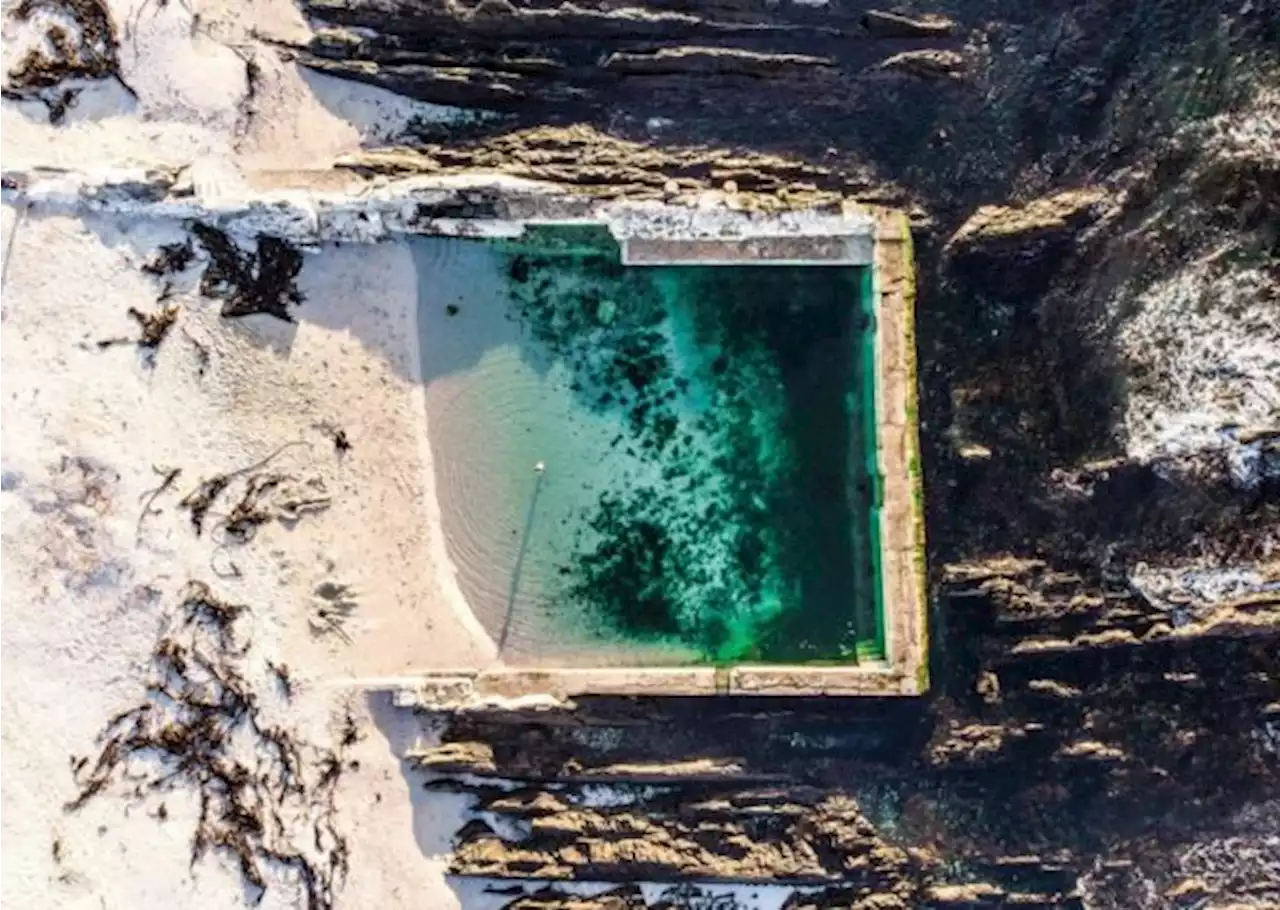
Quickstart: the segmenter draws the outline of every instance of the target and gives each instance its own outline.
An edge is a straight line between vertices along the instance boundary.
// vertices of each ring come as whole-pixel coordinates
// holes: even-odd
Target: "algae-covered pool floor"
[[[465,600],[510,665],[614,666],[851,661],[881,652],[877,542],[870,270],[861,267],[723,266],[622,267],[618,248],[605,229],[540,228],[513,242],[436,238],[414,240],[420,286],[420,325],[429,432],[446,548]]]

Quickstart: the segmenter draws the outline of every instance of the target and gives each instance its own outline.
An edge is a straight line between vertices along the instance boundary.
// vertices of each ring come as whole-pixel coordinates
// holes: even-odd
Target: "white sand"
[[[442,871],[466,799],[412,792],[399,756],[425,733],[414,717],[371,702],[344,681],[450,666],[484,666],[494,650],[459,604],[432,528],[433,492],[417,351],[415,274],[403,245],[330,249],[308,258],[299,282],[307,298],[295,327],[263,316],[230,323],[217,317],[216,303],[179,293],[182,315],[149,370],[130,345],[98,350],[98,339],[137,335],[128,307],[152,311],[160,287],[138,268],[156,245],[182,237],[177,223],[48,217],[5,207],[2,358],[3,523],[3,872],[0,899],[5,907],[243,907],[245,892],[229,861],[213,858],[188,867],[195,805],[178,793],[167,796],[168,822],[116,794],[67,815],[61,805],[75,794],[68,756],[96,753],[94,738],[112,713],[138,703],[159,626],[188,578],[204,579],[229,600],[250,605],[251,661],[259,677],[267,659],[290,664],[302,688],[289,712],[288,723],[316,742],[330,742],[334,717],[349,705],[366,736],[351,754],[361,766],[344,774],[338,796],[341,828],[350,838],[352,873],[340,896],[341,907],[450,908],[459,904]],[[0,115],[5,169],[45,166],[84,170],[133,165],[200,165],[204,173],[238,180],[237,171],[321,167],[367,140],[395,135],[412,115],[438,119],[441,109],[303,73],[248,36],[302,26],[288,1],[196,3],[205,32],[194,33],[182,3],[111,3],[117,22],[139,23],[122,50],[124,75],[138,99],[107,83],[89,84],[62,128],[50,127],[39,104],[4,102]],[[245,547],[223,552],[209,533],[197,538],[175,501],[205,476],[236,469],[298,439],[272,466],[326,487],[333,504],[288,526],[272,521]],[[325,580],[351,584],[360,602],[347,627],[352,643],[312,634],[308,621],[314,587]],[[182,468],[175,494],[163,497],[135,540],[141,497],[159,482],[151,466]],[[263,74],[252,107],[244,108],[245,64],[226,42],[257,59]],[[297,883],[272,880],[262,907],[298,906]],[[5,66],[34,39],[6,21]],[[344,427],[354,447],[340,460],[319,423]],[[209,365],[199,376],[197,344],[208,349]],[[230,559],[242,577],[217,579]]]
[[[251,606],[253,681],[265,694],[264,661],[289,663],[302,688],[291,706],[264,695],[265,706],[317,743],[331,740],[335,718],[349,708],[365,734],[338,789],[339,825],[350,841],[352,874],[338,897],[342,908],[496,907],[479,882],[451,884],[443,876],[451,835],[467,817],[468,798],[422,793],[400,758],[429,733],[416,718],[352,683],[434,669],[484,667],[496,659],[495,647],[467,607],[449,561],[436,489],[427,398],[420,376],[417,271],[408,244],[330,247],[308,257],[299,283],[307,298],[293,327],[262,316],[229,323],[182,287],[180,320],[149,369],[129,345],[98,350],[98,340],[136,334],[127,308],[153,309],[159,288],[138,269],[148,252],[183,235],[174,221],[55,217],[5,206],[0,445],[3,609],[0,737],[3,747],[0,901],[5,908],[242,907],[246,893],[231,863],[215,858],[188,865],[196,805],[178,792],[164,798],[170,817],[163,823],[115,791],[72,816],[61,808],[75,793],[68,756],[94,754],[94,738],[111,714],[138,703],[158,629],[187,579],[205,579],[222,597]],[[260,40],[305,29],[290,0],[110,0],[116,22],[127,25],[122,72],[137,99],[110,82],[88,84],[62,127],[49,126],[41,104],[0,102],[0,132],[5,170],[47,167],[86,171],[133,166],[192,166],[204,191],[240,184],[252,171],[321,168],[363,144],[395,138],[412,118],[443,119],[456,113],[298,70]],[[171,494],[137,531],[142,497],[159,482],[152,466],[181,468],[178,495],[209,475],[236,469],[300,439],[272,464],[300,480],[322,482],[333,504],[288,526],[271,521],[248,546],[224,551],[210,533],[197,539]],[[326,580],[354,586],[359,605],[346,628],[351,643],[312,632],[313,591]],[[1180,416],[1152,410],[1130,415],[1142,438],[1162,440]],[[272,879],[262,908],[299,906],[297,883]],[[5,21],[5,68],[39,36]],[[355,447],[340,459],[319,424],[341,425]],[[1245,344],[1234,355],[1252,374],[1274,366]],[[1264,382],[1249,415],[1274,413],[1273,386]],[[246,56],[261,69],[254,99],[247,99]],[[1208,382],[1195,379],[1185,397],[1201,400]],[[198,346],[208,349],[209,365],[200,376]],[[554,455],[546,458],[549,478],[562,470]],[[240,577],[217,579],[233,560]],[[534,453],[521,450],[511,456],[517,468]],[[762,908],[779,896],[757,888]],[[511,494],[518,518],[523,492]]]
[[[418,273],[408,244],[328,246],[308,256],[298,284],[306,297],[294,326],[261,315],[229,323],[185,281],[173,299],[183,311],[150,368],[129,344],[99,350],[102,339],[136,336],[128,308],[153,311],[161,287],[139,269],[156,246],[183,238],[179,222],[142,216],[70,215],[5,207],[2,361],[2,523],[3,766],[0,901],[6,907],[241,907],[247,898],[239,874],[225,857],[188,862],[197,806],[190,794],[166,794],[167,821],[156,820],[157,798],[138,804],[115,789],[74,815],[62,808],[76,793],[68,758],[96,754],[95,737],[112,715],[141,701],[157,634],[189,578],[208,581],[223,598],[252,608],[242,623],[253,642],[246,669],[268,712],[315,743],[331,743],[337,717],[349,709],[365,733],[337,790],[338,826],[351,845],[351,872],[338,906],[357,908],[488,908],[503,903],[479,882],[449,883],[444,874],[452,835],[468,817],[469,798],[425,793],[401,758],[432,731],[368,687],[428,669],[477,669],[493,664],[497,650],[464,601],[445,545],[432,442],[419,352]],[[50,126],[40,103],[0,104],[5,170],[61,168],[86,174],[131,167],[187,167],[206,200],[263,180],[263,171],[320,168],[364,143],[394,138],[412,118],[442,119],[453,112],[297,70],[256,39],[303,28],[289,0],[195,0],[199,28],[181,1],[112,2],[116,22],[127,23],[122,72],[137,99],[111,83],[88,84],[62,127]],[[300,440],[270,463],[302,484],[321,483],[332,504],[289,525],[270,521],[246,546],[225,548],[213,529],[197,538],[176,501],[204,478],[240,468]],[[350,641],[312,630],[316,587],[325,581],[353,586],[359,603],[345,629]],[[298,883],[270,873],[263,908],[299,906]],[[177,484],[137,530],[144,498],[167,468],[182,468]],[[290,665],[301,689],[285,705],[266,676],[267,660]],[[38,38],[6,22],[6,61]],[[323,424],[344,429],[354,448],[340,458]],[[247,99],[246,55],[262,72],[253,99]],[[556,479],[565,466],[550,454],[547,477]]]
[[[414,279],[408,252],[400,245],[332,250],[310,258],[302,276],[307,319],[294,327],[260,316],[229,325],[217,317],[214,303],[190,301],[149,371],[130,346],[98,350],[97,339],[134,333],[125,311],[133,304],[149,309],[158,289],[137,270],[140,251],[178,236],[171,226],[30,217],[17,234],[5,287],[3,350],[3,582],[4,892],[6,905],[25,906],[68,869],[74,883],[53,888],[55,906],[103,896],[111,906],[206,900],[209,906],[235,905],[241,899],[234,877],[203,865],[187,871],[189,819],[176,812],[166,825],[107,801],[69,817],[59,807],[74,794],[67,756],[92,752],[94,734],[115,711],[136,703],[159,622],[188,578],[208,579],[225,598],[250,605],[254,655],[290,665],[307,690],[289,720],[325,742],[331,713],[349,700],[365,715],[364,695],[348,696],[344,678],[395,676],[426,668],[485,665],[492,647],[451,610],[431,542],[422,391],[415,378]],[[440,879],[449,817],[438,832],[414,812],[397,752],[412,740],[412,719],[385,712],[382,726],[400,726],[395,744],[365,716],[360,772],[344,781],[345,827],[352,833],[354,871],[347,895],[377,894],[380,906],[416,906],[429,893],[445,908],[453,898]],[[181,467],[178,492],[190,490],[200,478],[245,465],[299,438],[272,465],[304,480],[318,478],[333,497],[329,510],[303,516],[292,528],[271,522],[246,546],[220,549],[209,532],[197,539],[172,494],[134,540],[142,495],[158,482],[151,465]],[[360,591],[359,606],[347,628],[352,642],[313,635],[307,622],[314,589],[328,578]],[[330,420],[346,429],[354,448],[340,459],[317,425]],[[209,366],[200,378],[192,338],[209,347]],[[67,859],[56,868],[49,854],[54,837],[64,838]],[[224,571],[233,560],[243,577],[219,581],[210,566]],[[430,845],[437,860],[425,862],[419,844]],[[6,238],[15,219],[6,209]]]

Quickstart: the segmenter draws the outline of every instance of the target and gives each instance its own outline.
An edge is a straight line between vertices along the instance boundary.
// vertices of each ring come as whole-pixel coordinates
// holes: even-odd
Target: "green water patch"
[[[879,655],[883,641],[875,512],[879,495],[875,448],[873,317],[870,269],[857,267],[699,266],[623,267],[617,246],[604,228],[533,228],[517,241],[499,243],[509,286],[510,315],[533,342],[567,369],[574,398],[583,409],[616,417],[617,432],[600,457],[639,467],[620,472],[577,517],[570,554],[557,569],[565,630],[618,644],[673,645],[708,662],[847,662]]]

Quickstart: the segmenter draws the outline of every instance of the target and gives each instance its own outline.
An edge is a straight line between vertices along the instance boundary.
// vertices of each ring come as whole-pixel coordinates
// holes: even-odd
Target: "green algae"
[[[869,269],[846,267],[622,267],[617,246],[604,228],[575,227],[533,228],[517,241],[497,244],[507,261],[512,316],[546,353],[569,368],[574,396],[585,409],[619,416],[614,446],[646,466],[638,475],[617,478],[580,517],[571,557],[559,566],[565,623],[589,624],[592,637],[613,642],[690,647],[706,662],[848,662],[882,654],[877,508],[880,492],[875,443],[873,310]]]

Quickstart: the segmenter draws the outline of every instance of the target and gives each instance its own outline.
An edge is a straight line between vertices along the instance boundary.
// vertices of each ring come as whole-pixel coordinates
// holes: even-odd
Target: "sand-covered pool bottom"
[[[537,228],[516,242],[424,237],[412,242],[419,283],[419,325],[428,428],[443,535],[462,595],[508,665],[574,667],[815,662],[849,664],[882,648],[877,551],[873,320],[868,269],[842,266],[622,267],[617,247],[603,228]]]

